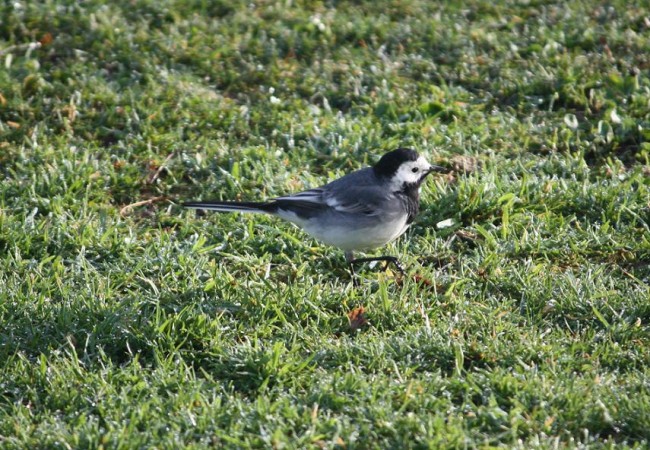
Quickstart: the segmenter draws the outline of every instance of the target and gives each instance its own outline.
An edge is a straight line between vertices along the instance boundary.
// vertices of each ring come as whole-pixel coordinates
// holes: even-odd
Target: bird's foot
[[[354,269],[354,264],[362,263],[382,261],[386,263],[381,271],[386,271],[391,264],[395,267],[402,277],[406,274],[405,268],[403,266],[396,257],[392,256],[381,256],[377,257],[359,258],[353,259],[349,259],[348,262],[349,265],[354,287],[359,287],[359,282]]]

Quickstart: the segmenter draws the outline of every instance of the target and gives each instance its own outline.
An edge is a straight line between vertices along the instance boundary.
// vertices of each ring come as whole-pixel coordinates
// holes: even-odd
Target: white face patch
[[[392,180],[391,184],[395,190],[401,189],[405,183],[410,184],[418,183],[428,172],[431,166],[424,157],[420,156],[416,161],[409,161],[402,163],[396,172]]]

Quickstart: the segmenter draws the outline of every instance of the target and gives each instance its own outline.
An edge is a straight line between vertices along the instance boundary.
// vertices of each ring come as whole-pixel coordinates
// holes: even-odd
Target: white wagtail
[[[396,257],[384,256],[369,258],[354,258],[353,251],[366,251],[385,245],[403,234],[414,220],[419,210],[419,187],[431,172],[448,172],[442,167],[430,164],[414,150],[400,148],[386,154],[373,166],[355,171],[320,187],[262,202],[202,201],[182,203],[186,208],[213,210],[223,212],[249,212],[275,215],[295,224],[310,235],[326,244],[342,249],[355,281],[354,263],[380,261],[394,264],[400,272],[404,272]]]

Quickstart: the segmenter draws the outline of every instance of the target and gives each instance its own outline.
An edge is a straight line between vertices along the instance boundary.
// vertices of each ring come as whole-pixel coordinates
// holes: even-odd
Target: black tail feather
[[[194,202],[186,202],[181,205],[187,208],[211,210],[222,212],[249,212],[272,213],[277,210],[277,206],[273,203],[263,202],[245,202],[223,201],[198,201]]]

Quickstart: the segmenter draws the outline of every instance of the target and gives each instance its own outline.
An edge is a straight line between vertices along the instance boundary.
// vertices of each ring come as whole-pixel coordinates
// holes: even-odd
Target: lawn
[[[0,12],[0,448],[455,448],[648,448],[650,434],[650,7],[643,1],[470,0],[461,4],[423,0],[333,1],[60,1],[4,2]],[[422,192],[421,214],[406,235],[376,253],[396,254],[408,269],[407,278],[366,266],[358,288],[353,288],[341,251],[318,244],[296,228],[272,217],[187,211],[179,203],[199,199],[263,199],[313,187],[376,161],[383,153],[400,146],[413,147],[453,172],[429,178]]]

